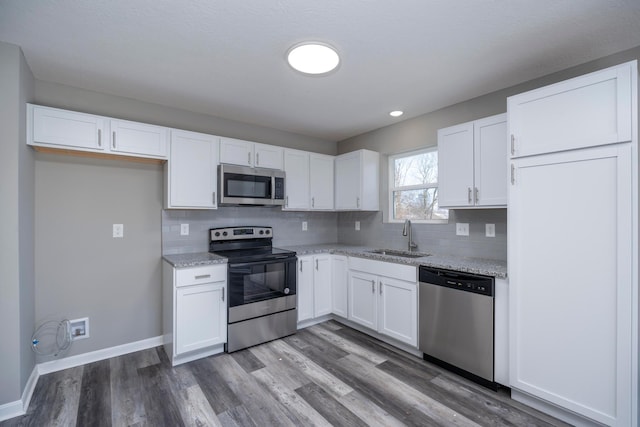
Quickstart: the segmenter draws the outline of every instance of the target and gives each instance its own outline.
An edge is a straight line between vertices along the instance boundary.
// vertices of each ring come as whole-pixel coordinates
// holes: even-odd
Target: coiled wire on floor
[[[64,352],[70,348],[72,342],[71,327],[71,322],[67,319],[61,320],[53,320],[42,323],[35,331],[32,336],[31,343],[31,348],[36,354],[44,356],[52,356],[57,357],[60,353]]]

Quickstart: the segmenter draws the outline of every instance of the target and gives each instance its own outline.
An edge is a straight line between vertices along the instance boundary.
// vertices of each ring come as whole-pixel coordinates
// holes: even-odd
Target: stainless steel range
[[[228,258],[228,340],[224,350],[232,352],[295,333],[297,329],[296,265],[297,259],[295,252],[272,247],[273,232],[271,227],[246,226],[242,227],[216,228],[210,229],[210,239],[209,252]]]

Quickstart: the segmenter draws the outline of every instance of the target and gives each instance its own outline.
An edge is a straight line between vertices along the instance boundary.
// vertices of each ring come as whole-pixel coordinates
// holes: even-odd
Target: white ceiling
[[[0,40],[21,46],[36,78],[321,138],[336,141],[632,47],[640,46],[640,0],[293,0],[85,0],[0,0]],[[339,70],[325,77],[308,77],[292,71],[285,62],[285,52],[294,44],[308,39],[324,41],[336,47],[343,57]],[[389,110],[402,109],[406,114],[397,120],[388,116]]]

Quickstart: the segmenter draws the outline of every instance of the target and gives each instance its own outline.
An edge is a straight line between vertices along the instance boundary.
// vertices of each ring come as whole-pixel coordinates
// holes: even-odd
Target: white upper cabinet
[[[290,149],[284,149],[284,170],[286,175],[285,182],[285,201],[284,210],[305,210],[309,209],[309,152]]]
[[[171,135],[169,160],[165,165],[165,183],[166,187],[165,202],[165,208],[196,209],[217,209],[216,195],[217,187],[218,145],[218,137],[198,133],[176,130],[172,130]]]
[[[335,158],[335,210],[354,210],[375,211],[379,210],[379,153],[367,150],[360,150],[340,155]]]
[[[550,86],[513,97],[508,98],[510,149],[513,158],[627,141],[632,139],[632,95],[631,84],[633,71],[631,65],[627,63]]]
[[[167,158],[167,145],[169,130],[163,127],[134,122],[119,120],[111,120],[111,131],[110,150],[114,153],[120,153],[128,155],[141,155],[147,157]]]
[[[34,146],[46,147],[84,152],[94,152],[145,158],[167,159],[169,128],[128,121],[119,120],[93,115],[27,104],[28,111],[27,136],[27,143]]]
[[[77,150],[104,152],[109,143],[108,128],[108,120],[102,117],[88,114],[74,112],[53,108],[27,104],[27,116],[30,121],[28,128],[28,144],[38,146],[48,146],[56,148],[79,149]]]
[[[315,153],[311,153],[309,157],[309,184],[310,204],[312,210],[334,210],[334,156],[324,155]]]
[[[495,207],[506,207],[507,199],[507,134],[506,113],[438,130],[438,167],[439,205],[446,208]]]
[[[269,168],[283,170],[283,148],[275,146],[237,139],[224,137],[220,137],[220,163],[233,164],[244,166]]]

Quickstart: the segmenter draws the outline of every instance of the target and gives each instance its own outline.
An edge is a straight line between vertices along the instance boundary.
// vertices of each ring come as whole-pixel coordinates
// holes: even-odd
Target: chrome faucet
[[[403,228],[402,233],[403,237],[408,235],[408,250],[410,253],[413,249],[417,249],[418,245],[417,244],[413,242],[412,238],[411,221],[408,219],[406,219]]]

